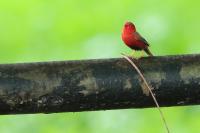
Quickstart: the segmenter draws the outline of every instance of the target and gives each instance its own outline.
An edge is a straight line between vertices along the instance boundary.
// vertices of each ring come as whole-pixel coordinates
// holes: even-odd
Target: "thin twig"
[[[159,111],[164,124],[168,133],[170,133],[168,126],[163,113],[161,110],[156,98],[155,97],[152,91],[143,75],[139,69],[133,61],[127,56],[123,54],[122,55],[135,69],[140,76],[143,81],[148,89],[157,107]]]

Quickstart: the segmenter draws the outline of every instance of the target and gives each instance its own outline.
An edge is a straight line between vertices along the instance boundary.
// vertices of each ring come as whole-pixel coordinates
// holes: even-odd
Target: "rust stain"
[[[78,86],[82,86],[85,87],[85,90],[82,90],[78,92],[81,93],[85,96],[92,94],[98,94],[99,93],[98,89],[99,90],[98,86],[96,82],[96,80],[93,76],[91,72],[89,72],[85,78],[84,78],[79,82]]]
[[[129,90],[132,88],[131,79],[126,79],[125,82],[124,86],[124,90],[128,91]]]
[[[56,76],[56,75],[51,76],[53,77],[47,77],[49,76],[45,73],[41,73],[41,71],[37,70],[39,71],[35,70],[37,71],[32,71],[25,73],[20,73],[16,76],[23,79],[28,80],[34,83],[34,84],[31,89],[32,90],[34,90],[34,93],[31,93],[32,97],[37,98],[41,96],[52,92],[55,88],[56,87],[60,85],[61,83],[62,78],[61,80],[61,78]],[[24,94],[22,91],[21,94],[22,99],[24,99]]]
[[[145,79],[146,79],[151,90],[156,89],[158,89],[162,83],[163,82],[161,81],[166,79],[166,74],[164,72],[160,71],[156,72],[148,72],[144,74]],[[149,90],[142,79],[138,76],[140,83],[143,93],[144,94],[147,96],[149,96]],[[155,83],[157,85],[153,86],[151,85],[151,82]]]
[[[192,65],[184,65],[181,67],[180,74],[181,79],[183,80],[185,84],[189,84],[191,79],[193,79],[200,78],[200,65],[194,64],[190,64]]]
[[[140,81],[140,84],[144,95],[145,94],[147,96],[149,96],[149,90],[144,82],[145,81]]]

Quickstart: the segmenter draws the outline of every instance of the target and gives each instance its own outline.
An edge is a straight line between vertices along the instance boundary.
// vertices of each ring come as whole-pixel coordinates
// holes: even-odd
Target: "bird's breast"
[[[130,34],[126,35],[128,34],[122,34],[122,39],[126,45],[132,49],[138,50],[145,49],[147,46],[143,43],[145,42],[143,42],[137,38],[138,37],[133,35],[135,34],[128,35]]]
[[[125,44],[129,46],[135,44],[137,40],[135,38],[133,35],[130,35],[122,34],[122,40],[123,40]]]

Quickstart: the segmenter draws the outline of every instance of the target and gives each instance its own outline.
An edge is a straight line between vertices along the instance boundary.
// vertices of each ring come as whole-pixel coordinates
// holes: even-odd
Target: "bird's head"
[[[123,30],[127,32],[135,32],[136,30],[135,25],[131,22],[127,21],[126,23],[125,21],[124,28]]]

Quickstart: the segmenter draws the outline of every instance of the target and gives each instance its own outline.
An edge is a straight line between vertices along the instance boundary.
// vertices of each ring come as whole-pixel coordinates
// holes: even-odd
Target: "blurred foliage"
[[[196,1],[170,0],[165,1],[155,0],[148,1],[144,0],[122,0],[124,1],[108,0],[95,1],[89,0],[36,0],[32,1],[22,0],[1,0],[0,5],[0,63],[28,62],[58,60],[72,60],[94,58],[102,58],[119,57],[121,52],[130,53],[131,50],[123,44],[120,37],[123,24],[127,20],[133,21],[136,25],[139,32],[148,40],[151,45],[150,50],[156,55],[183,54],[200,52],[200,41],[199,37],[200,33],[200,19],[199,15],[200,9],[200,2]],[[165,132],[164,126],[156,109],[130,109],[128,110],[102,111],[94,112],[70,113],[65,113],[45,115],[41,114],[35,115],[0,116],[0,132],[3,133],[37,133],[53,133],[57,132],[82,133],[140,133],[149,132],[156,133]],[[196,107],[187,107],[165,108],[163,110],[172,132],[191,133],[195,133],[200,132],[199,125],[200,121],[196,116],[200,113],[200,109],[197,105]]]

